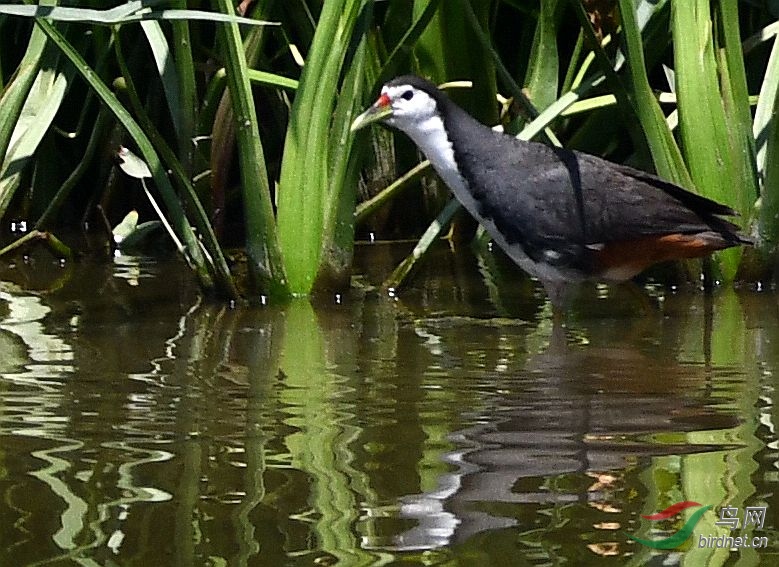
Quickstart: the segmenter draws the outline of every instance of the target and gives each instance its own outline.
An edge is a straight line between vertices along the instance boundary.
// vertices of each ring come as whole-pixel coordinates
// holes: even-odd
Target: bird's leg
[[[568,294],[569,287],[566,282],[560,281],[542,280],[542,283],[552,306],[553,326],[564,326],[565,320],[565,305]]]
[[[564,312],[556,308],[553,312],[553,324],[549,340],[549,344],[546,353],[559,356],[563,356],[568,353],[567,330],[563,320]]]

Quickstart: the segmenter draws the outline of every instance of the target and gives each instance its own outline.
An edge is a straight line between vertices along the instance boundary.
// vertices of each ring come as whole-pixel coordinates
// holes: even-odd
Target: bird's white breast
[[[455,193],[459,199],[461,191],[466,192],[466,183],[457,166],[452,142],[450,140],[445,129],[443,120],[437,115],[432,115],[414,124],[413,128],[409,128],[406,133],[427,157],[438,174],[442,177],[445,182]]]

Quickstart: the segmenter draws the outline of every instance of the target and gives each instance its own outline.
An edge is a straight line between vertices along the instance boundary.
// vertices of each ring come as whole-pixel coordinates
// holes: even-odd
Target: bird
[[[541,282],[554,308],[563,309],[571,285],[586,281],[624,282],[659,262],[707,256],[719,250],[752,243],[728,217],[738,216],[732,208],[689,191],[655,175],[582,152],[519,139],[480,123],[429,81],[414,75],[403,75],[383,84],[379,98],[351,123],[353,133],[375,122],[402,131],[415,143],[463,207],[482,225],[494,242],[526,272]]]

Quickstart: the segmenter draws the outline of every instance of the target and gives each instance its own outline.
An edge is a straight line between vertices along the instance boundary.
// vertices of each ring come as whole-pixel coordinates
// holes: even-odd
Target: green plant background
[[[486,124],[502,123],[508,132],[583,150],[650,171],[734,207],[746,232],[756,238],[755,250],[720,252],[714,261],[687,266],[687,276],[697,277],[702,270],[715,281],[766,280],[774,278],[779,230],[776,109],[779,77],[778,27],[770,3],[729,0],[489,0],[420,0],[377,2],[369,0],[259,0],[241,3],[236,14],[231,1],[138,0],[107,9],[99,2],[60,3],[44,0],[39,5],[0,4],[0,207],[7,254],[35,242],[47,242],[63,257],[86,246],[81,240],[59,237],[85,225],[111,240],[113,228],[135,210],[141,221],[160,220],[204,290],[226,298],[290,297],[349,287],[355,238],[421,238],[414,252],[385,282],[386,287],[400,286],[432,242],[451,225],[450,238],[470,241],[475,230],[407,141],[379,129],[351,134],[351,119],[374,98],[383,80],[411,71],[442,83],[456,81],[450,95]],[[138,177],[115,167],[120,151],[147,164],[149,175]],[[23,218],[29,231],[18,235],[8,229]],[[160,234],[145,227],[144,238],[130,238],[135,245]]]

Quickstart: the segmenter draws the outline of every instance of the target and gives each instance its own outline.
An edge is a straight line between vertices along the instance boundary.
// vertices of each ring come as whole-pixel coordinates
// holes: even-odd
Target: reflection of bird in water
[[[708,396],[706,368],[699,365],[680,365],[673,350],[648,342],[645,350],[629,340],[602,339],[615,331],[609,321],[603,321],[586,330],[590,345],[569,344],[565,335],[556,335],[547,349],[526,359],[519,371],[490,378],[497,392],[484,394],[486,379],[479,380],[481,396],[462,418],[472,423],[448,436],[458,448],[443,457],[455,470],[440,476],[436,490],[402,498],[395,513],[400,518],[414,520],[414,526],[390,538],[365,540],[367,547],[401,549],[429,549],[465,541],[475,534],[508,528],[526,530],[548,528],[549,511],[566,504],[578,505],[575,516],[590,527],[605,520],[626,526],[633,511],[624,508],[624,490],[643,491],[637,461],[648,457],[724,450],[728,446],[679,444],[659,440],[660,433],[682,434],[700,430],[733,428],[739,420],[713,406]],[[436,321],[428,321],[428,328],[418,336],[434,336]],[[448,353],[438,352],[438,356],[456,365]],[[450,387],[469,387],[458,381]],[[446,340],[435,343],[439,349]]]

